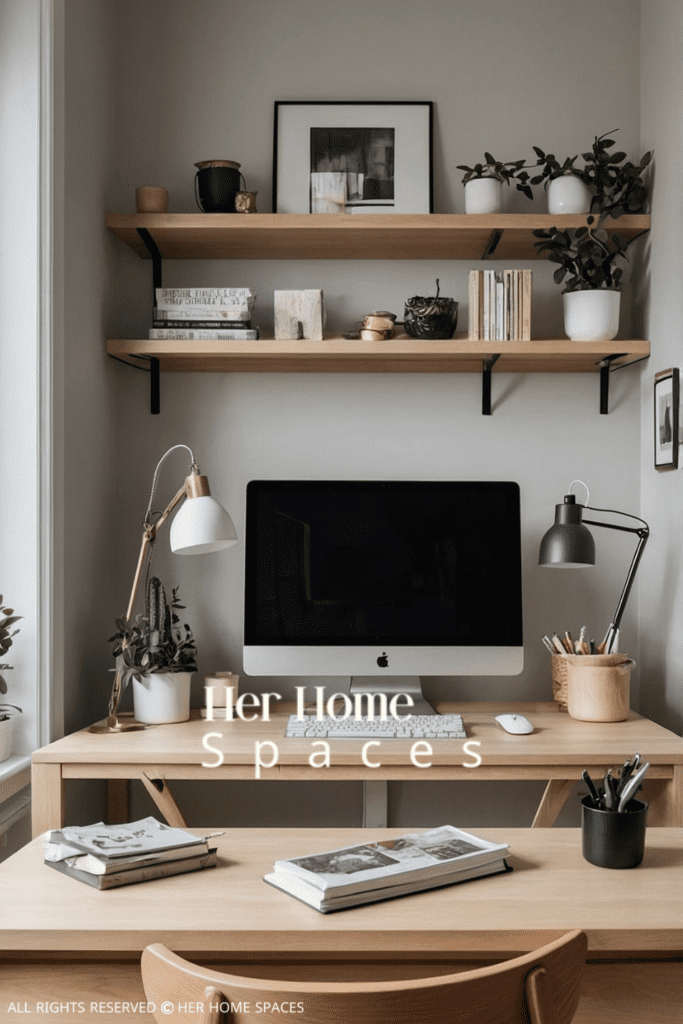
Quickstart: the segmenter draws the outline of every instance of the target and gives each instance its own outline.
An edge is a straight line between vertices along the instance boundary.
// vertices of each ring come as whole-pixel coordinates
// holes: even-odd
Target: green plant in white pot
[[[22,712],[21,708],[16,705],[0,703],[0,762],[8,759],[11,755],[13,730],[12,711]],[[13,638],[20,630],[10,628],[22,617],[14,615],[14,609],[4,606],[3,596],[0,597],[0,659],[4,657],[12,646]],[[8,686],[3,674],[5,671],[12,670],[12,666],[5,663],[0,663],[0,694],[5,695],[8,691]]]
[[[488,214],[500,212],[502,203],[502,183],[509,185],[514,179],[516,188],[531,199],[533,194],[529,184],[529,176],[525,169],[525,160],[502,162],[496,159],[487,151],[484,155],[484,163],[479,163],[471,167],[464,165],[456,165],[465,172],[462,181],[465,188],[465,213],[470,214]]]
[[[179,601],[178,588],[173,589],[171,603],[167,601],[164,587],[160,579],[155,576],[148,581],[146,599],[146,614],[137,616],[130,622],[123,617],[116,620],[117,631],[109,640],[114,643],[113,653],[116,660],[115,670],[121,673],[122,693],[131,681],[133,688],[134,714],[137,721],[147,724],[160,724],[184,721],[189,718],[190,686],[193,673],[197,670],[195,640],[188,624],[181,625],[177,612],[185,608]]]
[[[612,340],[619,330],[620,292],[623,269],[618,263],[627,259],[626,251],[628,243],[617,233],[610,235],[598,226],[593,227],[594,217],[588,217],[589,226],[571,230],[563,230],[553,227],[548,231],[536,230],[532,233],[540,240],[533,245],[553,263],[559,264],[553,275],[556,284],[563,284],[565,333],[571,340],[580,341]]]

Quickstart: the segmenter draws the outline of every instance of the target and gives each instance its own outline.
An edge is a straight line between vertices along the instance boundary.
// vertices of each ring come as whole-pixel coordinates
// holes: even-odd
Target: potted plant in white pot
[[[465,171],[462,181],[465,188],[465,213],[470,214],[488,214],[500,212],[502,202],[502,183],[509,185],[515,179],[517,189],[531,199],[533,194],[529,184],[529,176],[525,169],[525,160],[507,162],[497,161],[490,153],[485,152],[485,163],[479,163],[471,167],[464,165],[457,165],[458,169]]]
[[[557,284],[564,284],[564,329],[569,339],[577,341],[595,341],[610,340],[618,334],[622,275],[624,271],[617,261],[627,260],[627,244],[617,232],[611,236],[598,226],[593,227],[594,217],[588,217],[589,225],[575,230],[560,230],[554,226],[548,231],[536,230],[532,233],[540,240],[533,245],[552,262],[559,265],[552,276]]]
[[[578,156],[568,157],[561,163],[553,154],[547,154],[537,146],[533,147],[537,157],[537,166],[542,167],[541,173],[530,178],[530,185],[543,184],[548,196],[548,212],[552,214],[570,214],[597,213],[601,218],[608,216],[615,218],[627,213],[634,214],[644,211],[649,191],[642,175],[652,159],[652,152],[645,152],[637,165],[628,160],[625,152],[611,152],[616,142],[610,136],[615,130],[594,138],[591,150],[582,154],[583,166],[575,166]]]
[[[12,711],[22,712],[21,708],[15,705],[1,703],[0,708],[0,762],[7,760],[10,756],[12,749],[13,728]],[[12,646],[13,638],[20,630],[11,630],[11,626],[20,620],[21,616],[14,616],[12,608],[2,606],[4,597],[0,596],[0,645],[0,658],[4,657]],[[4,695],[9,691],[4,675],[0,674],[0,693]],[[11,665],[3,663],[0,666],[0,673],[13,669]]]
[[[180,620],[176,612],[185,608],[178,598],[178,588],[173,589],[170,606],[161,580],[155,576],[148,581],[145,616],[139,615],[130,623],[124,616],[116,620],[117,631],[109,640],[114,643],[113,653],[116,659],[115,671],[121,672],[122,692],[132,680],[135,720],[147,724],[162,724],[187,721],[190,711],[190,689],[192,676],[196,669],[196,646],[192,631],[187,623],[180,627]]]

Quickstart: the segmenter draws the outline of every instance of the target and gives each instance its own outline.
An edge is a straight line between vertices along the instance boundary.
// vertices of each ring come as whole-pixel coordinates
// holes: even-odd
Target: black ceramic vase
[[[437,279],[437,294],[433,297],[416,296],[406,301],[404,312],[404,329],[409,336],[420,339],[435,340],[452,338],[456,330],[458,314],[458,302],[451,298],[439,298],[439,283]]]
[[[198,206],[203,212],[212,213],[236,213],[235,198],[242,186],[240,182],[244,183],[244,179],[239,170],[240,164],[229,161],[209,161],[194,165],[199,168],[195,177],[195,196]]]

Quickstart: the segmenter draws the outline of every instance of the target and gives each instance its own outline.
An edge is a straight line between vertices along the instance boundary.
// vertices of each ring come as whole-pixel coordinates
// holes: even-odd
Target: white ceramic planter
[[[169,672],[167,673],[152,673],[139,680],[133,679],[134,716],[137,721],[147,724],[166,724],[187,721],[190,716],[190,689],[193,672]]]
[[[0,721],[0,762],[7,760],[11,756],[13,732],[13,720],[9,716],[6,720]]]
[[[502,204],[502,183],[494,178],[475,178],[465,183],[465,213],[470,214],[490,214],[500,212]]]
[[[582,180],[574,175],[566,174],[549,181],[547,189],[548,213],[553,214],[586,214],[590,212],[591,196],[590,190]]]
[[[564,294],[564,327],[567,337],[575,341],[599,341],[610,340],[616,337],[619,328],[620,292],[604,289],[568,292]]]

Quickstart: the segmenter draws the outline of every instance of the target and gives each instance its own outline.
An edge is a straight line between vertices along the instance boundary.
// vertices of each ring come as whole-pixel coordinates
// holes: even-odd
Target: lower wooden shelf
[[[403,335],[384,342],[349,341],[341,337],[331,337],[321,341],[276,341],[272,339],[253,341],[172,341],[113,339],[107,341],[107,354],[136,366],[148,365],[150,359],[158,360],[161,372],[299,372],[454,373],[481,372],[484,363],[494,359],[493,372],[527,373],[570,372],[598,372],[605,360],[615,369],[649,357],[650,343],[643,340],[618,340],[586,343],[567,340],[550,340],[487,342],[454,339],[446,341],[419,341]]]

